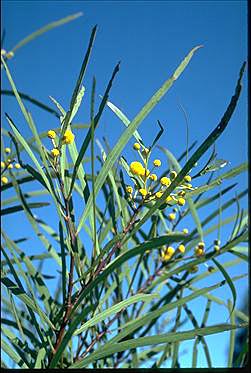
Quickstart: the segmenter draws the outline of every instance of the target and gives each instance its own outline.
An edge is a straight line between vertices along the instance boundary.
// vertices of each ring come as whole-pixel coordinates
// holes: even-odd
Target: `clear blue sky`
[[[219,121],[225,110],[233,93],[241,65],[247,58],[247,1],[239,1],[10,1],[2,1],[3,25],[6,32],[4,47],[8,51],[23,38],[45,24],[80,11],[84,13],[83,17],[49,32],[17,51],[15,58],[9,62],[10,69],[19,90],[30,95],[51,106],[49,95],[54,96],[67,110],[92,28],[97,23],[98,30],[92,55],[84,83],[86,90],[86,95],[76,120],[81,123],[88,122],[91,84],[94,74],[97,80],[97,94],[103,94],[116,62],[121,61],[121,67],[112,89],[110,98],[131,120],[151,96],[172,73],[189,51],[196,45],[204,45],[196,54],[183,74],[160,103],[142,124],[139,130],[146,144],[150,143],[157,130],[157,118],[164,125],[165,131],[160,141],[160,145],[165,146],[177,156],[185,150],[185,119],[179,107],[179,102],[185,107],[189,118],[190,143],[197,139],[199,145]],[[231,168],[247,160],[247,75],[245,74],[242,94],[236,110],[226,131],[216,144],[219,157],[231,161]],[[115,144],[124,127],[107,108],[97,132],[99,139],[104,135],[108,138],[111,145]],[[44,131],[58,126],[57,119],[37,108],[27,104],[40,131]],[[10,114],[25,136],[30,136],[27,126],[13,98],[5,98],[4,103],[4,110]],[[224,367],[226,363],[226,351],[229,338],[229,333],[216,337],[220,342],[214,361],[216,365]],[[237,193],[247,186],[247,175],[239,175]],[[17,237],[29,226],[22,225],[19,234],[6,217],[10,233]],[[240,296],[237,305],[241,305],[245,290],[243,281],[237,290]],[[134,155],[128,146],[124,153],[130,162]],[[7,79],[3,76],[2,88],[10,88]],[[84,134],[79,133],[77,142],[81,144]],[[226,321],[221,319],[211,319],[211,323]],[[184,366],[190,367],[189,360],[184,360]],[[208,339],[213,347],[214,340],[213,336]],[[202,353],[200,357],[202,366],[205,362]],[[3,124],[6,129],[8,125],[3,120]],[[241,204],[246,207],[246,199]]]

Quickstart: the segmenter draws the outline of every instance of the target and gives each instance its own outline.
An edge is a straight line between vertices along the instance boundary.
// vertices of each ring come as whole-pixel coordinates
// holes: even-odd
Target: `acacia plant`
[[[108,99],[121,65],[115,67],[95,113],[96,83],[95,78],[91,87],[90,120],[87,125],[75,124],[74,118],[82,102],[86,88],[82,85],[90,58],[97,27],[93,29],[69,106],[65,108],[51,96],[53,108],[19,91],[12,73],[9,60],[16,57],[16,50],[49,29],[76,18],[77,14],[49,25],[26,38],[9,52],[1,51],[2,73],[6,74],[11,89],[1,91],[2,95],[14,96],[32,135],[27,139],[11,113],[4,113],[9,127],[2,130],[2,154],[1,169],[2,201],[1,216],[11,216],[13,225],[18,224],[17,213],[27,220],[34,235],[44,248],[39,254],[32,249],[31,237],[11,238],[8,229],[2,229],[2,258],[1,271],[2,293],[2,366],[27,368],[121,368],[182,366],[183,341],[190,340],[193,347],[191,365],[196,368],[198,348],[203,349],[209,367],[214,366],[214,360],[207,342],[208,335],[230,331],[229,363],[232,367],[235,329],[248,327],[248,316],[236,308],[236,281],[247,276],[244,272],[233,278],[229,273],[231,267],[247,261],[247,212],[240,208],[239,200],[247,194],[246,190],[239,192],[234,198],[232,194],[236,184],[221,188],[223,181],[237,176],[248,168],[245,163],[227,171],[221,170],[227,162],[216,160],[214,144],[227,127],[240,96],[245,63],[241,67],[234,93],[222,118],[215,128],[196,149],[194,143],[179,156],[174,155],[166,148],[159,146],[164,125],[156,119],[157,132],[153,135],[151,144],[146,144],[137,129],[182,74],[201,46],[192,49],[172,74],[131,121]],[[96,126],[102,126],[103,110],[111,110],[121,121],[125,127],[115,146],[110,149],[108,141],[102,142],[95,137]],[[31,112],[25,107],[26,102],[34,104],[58,118],[58,128],[45,127],[45,132],[40,133]],[[218,308],[229,309],[229,317],[217,323],[208,322],[208,316]],[[193,300],[206,301],[204,315],[200,322],[194,307],[188,304]],[[233,298],[227,302],[211,293],[221,287],[229,288]],[[134,155],[134,162],[127,163],[124,150],[132,136],[135,142],[131,151]],[[237,213],[222,221],[221,215],[226,208],[237,203]],[[46,207],[48,216],[54,216],[52,227],[38,215]],[[220,232],[227,226],[233,226],[231,235],[221,243]],[[208,161],[200,169],[196,163],[209,150]],[[208,217],[201,221],[197,211],[206,205]],[[226,203],[215,206],[223,195],[229,195],[231,190],[231,195]],[[80,130],[83,141],[80,146],[76,146],[75,139]],[[245,359],[246,345],[240,355],[239,367]],[[167,162],[160,161],[159,152],[165,153]],[[203,279],[207,279],[207,286],[195,285]],[[190,214],[190,227],[183,223]],[[42,273],[45,267],[49,268],[50,275]],[[219,224],[212,224],[212,220],[218,216]],[[216,273],[222,277],[215,283]],[[214,234],[212,242],[206,239]],[[35,198],[47,199],[34,202]],[[230,260],[220,261],[227,256]]]

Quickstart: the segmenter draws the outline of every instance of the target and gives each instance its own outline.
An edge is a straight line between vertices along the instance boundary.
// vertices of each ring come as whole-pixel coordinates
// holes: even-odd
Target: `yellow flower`
[[[13,169],[13,165],[11,164],[10,164],[6,167],[9,169]]]
[[[188,234],[189,232],[187,228],[184,228],[183,231],[184,234]]]
[[[49,130],[47,133],[47,137],[51,139],[55,139],[56,137],[56,132],[52,130]]]
[[[185,199],[181,197],[181,198],[178,199],[178,205],[183,206],[184,206],[186,201],[185,200]]]
[[[171,213],[168,215],[168,219],[171,221],[175,220],[176,216],[176,214],[175,213]]]
[[[216,252],[220,251],[220,246],[218,245],[214,245],[214,249]]]
[[[161,198],[163,194],[163,192],[160,192],[160,191],[155,194],[155,195],[157,198]]]
[[[187,182],[191,182],[192,179],[190,175],[186,175],[184,178],[185,181]]]
[[[177,175],[176,171],[172,171],[171,170],[170,175],[171,180],[175,179]]]
[[[205,243],[203,242],[199,242],[197,246],[199,246],[197,247],[204,250],[205,246]]]
[[[185,251],[185,246],[182,244],[181,243],[178,247],[178,251],[183,254]]]
[[[126,190],[130,195],[133,191],[133,188],[131,186],[127,186],[126,189]]]
[[[171,197],[170,195],[166,198],[165,202],[168,203],[173,201],[172,195]]]
[[[145,171],[145,170],[141,163],[137,161],[130,163],[130,170],[133,174],[138,175],[144,175]]]
[[[75,136],[71,131],[72,130],[66,130],[64,135],[63,138],[63,144],[72,144],[74,140]]]
[[[160,182],[162,185],[169,186],[171,182],[169,178],[165,177],[162,177],[160,180]]]
[[[147,194],[147,190],[143,188],[141,188],[140,190],[139,188],[139,192],[144,198]]]
[[[5,166],[5,162],[1,161],[1,168],[4,168]]]
[[[171,258],[175,252],[175,249],[173,247],[169,246],[170,247],[166,247],[161,253],[161,257],[163,261],[168,261],[170,258],[171,260]]]
[[[161,161],[159,159],[155,159],[153,162],[154,166],[156,167],[160,167],[161,165]]]
[[[202,249],[198,247],[196,247],[195,250],[195,255],[199,257],[200,256],[204,255],[204,249]]]
[[[20,169],[21,167],[22,166],[18,163],[16,163],[15,166],[16,169]]]
[[[138,149],[139,151],[141,147],[139,143],[134,143],[133,148],[138,151]]]
[[[6,52],[6,57],[7,59],[11,59],[14,55],[15,54],[11,51],[7,53]]]
[[[51,153],[53,157],[58,157],[60,155],[60,151],[57,149],[55,148],[51,150]]]
[[[152,181],[156,181],[157,179],[157,175],[156,174],[152,174],[151,173],[150,178]]]
[[[3,184],[7,184],[8,182],[8,178],[4,176],[2,178],[1,176],[1,181]]]
[[[5,153],[9,154],[10,152],[11,154],[11,150],[8,146],[6,149],[5,147]]]
[[[2,49],[1,50],[1,56],[4,56],[6,54],[6,50]]]

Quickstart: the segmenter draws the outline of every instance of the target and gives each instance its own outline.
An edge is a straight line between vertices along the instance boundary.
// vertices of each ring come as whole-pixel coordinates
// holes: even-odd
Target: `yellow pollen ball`
[[[147,190],[142,188],[138,190],[140,191],[139,192],[143,197],[147,195]]]
[[[5,162],[1,161],[1,168],[4,168],[5,166]]]
[[[214,245],[214,249],[216,252],[220,251],[220,246],[218,245]]]
[[[158,198],[161,198],[163,194],[162,192],[158,192],[154,195]]]
[[[130,170],[133,174],[138,175],[144,175],[144,168],[140,162],[136,161],[130,164]]]
[[[174,201],[173,200],[172,196],[168,196],[165,201],[166,203],[170,202]]]
[[[176,216],[176,214],[175,213],[171,213],[168,215],[168,219],[171,221],[175,220]]]
[[[58,157],[60,154],[59,150],[55,148],[51,150],[51,153],[53,157]]]
[[[8,178],[4,176],[2,178],[1,176],[1,181],[3,184],[7,184],[8,182]]]
[[[49,130],[47,133],[48,138],[53,139],[57,138],[56,137],[56,132],[52,130]]]
[[[205,243],[203,242],[199,242],[198,245],[199,250],[200,249],[204,249],[205,247]]]
[[[204,250],[200,248],[197,247],[195,250],[196,257],[197,256],[202,256],[204,254]]]
[[[126,189],[127,192],[131,194],[133,192],[133,188],[131,186],[127,186]]]
[[[188,234],[188,232],[189,232],[187,228],[184,228],[183,231],[184,234]]]
[[[161,161],[159,159],[155,159],[153,162],[154,166],[156,167],[160,167],[161,165]]]
[[[5,153],[9,154],[10,152],[11,154],[11,150],[8,146],[6,149],[5,147]]]
[[[191,182],[192,179],[190,175],[186,175],[184,178],[185,181],[187,182]]]
[[[6,54],[6,50],[2,49],[1,50],[1,56],[4,56]]]
[[[156,181],[157,179],[157,175],[156,174],[152,174],[149,176],[152,181]]]
[[[133,148],[138,151],[138,149],[139,151],[141,147],[139,143],[134,143]]]
[[[185,200],[184,198],[179,198],[178,201],[178,205],[183,206],[184,206],[186,201]]]
[[[181,243],[178,247],[178,251],[181,253],[184,253],[185,251],[185,246],[182,244]]]
[[[169,178],[165,177],[162,177],[160,180],[160,182],[162,185],[169,186],[171,182]]]
[[[63,144],[72,144],[74,140],[75,136],[71,131],[72,130],[66,130],[64,135],[63,138]]]
[[[176,171],[172,171],[171,170],[170,175],[171,180],[175,179],[177,175]]]
[[[21,167],[22,166],[18,163],[16,163],[14,167],[17,169],[20,169]]]
[[[15,54],[11,51],[7,53],[6,52],[6,57],[7,59],[11,59],[14,55]]]
[[[10,164],[6,167],[9,169],[13,169],[13,165],[11,164]]]
[[[172,247],[170,246],[166,248],[166,250],[167,254],[171,256],[175,253],[175,249]]]

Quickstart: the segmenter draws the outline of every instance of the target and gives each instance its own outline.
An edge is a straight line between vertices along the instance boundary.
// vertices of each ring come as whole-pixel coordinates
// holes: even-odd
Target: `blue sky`
[[[146,144],[150,144],[157,131],[157,119],[163,124],[165,131],[159,143],[178,156],[185,150],[185,121],[179,103],[185,108],[189,119],[189,144],[197,139],[199,145],[217,124],[224,112],[233,93],[241,65],[247,58],[247,1],[69,1],[2,1],[3,25],[6,32],[4,47],[7,51],[27,35],[48,23],[77,12],[83,12],[83,16],[72,22],[49,32],[18,50],[15,57],[9,63],[9,67],[19,90],[30,95],[51,106],[49,95],[57,99],[67,109],[71,96],[88,43],[92,27],[97,24],[98,30],[93,51],[85,79],[86,94],[76,119],[77,122],[85,123],[89,122],[89,108],[92,79],[95,74],[97,81],[97,89],[96,108],[100,102],[98,96],[103,94],[117,61],[121,61],[120,71],[114,83],[109,99],[132,119],[152,95],[174,71],[184,57],[194,46],[203,44],[203,48],[197,51],[186,70],[159,104],[138,129]],[[236,110],[227,129],[216,145],[218,156],[231,162],[231,168],[247,160],[247,73],[243,80],[243,90]],[[115,144],[124,128],[118,119],[107,108],[97,131],[97,138],[108,137],[111,146]],[[57,119],[35,107],[27,104],[40,131],[44,131],[58,126]],[[4,98],[4,111],[10,114],[26,137],[30,136],[29,130],[13,98]],[[230,333],[224,333],[221,337],[222,347],[215,356],[215,365],[225,366],[226,362],[225,354]],[[236,191],[239,192],[247,186],[247,175],[239,175]],[[131,151],[132,140],[123,153],[130,162],[136,154]],[[20,233],[6,217],[6,224],[10,233],[16,236]],[[240,305],[246,290],[242,281],[238,289]],[[78,132],[77,142],[79,146],[85,134]],[[9,88],[7,80],[3,75],[2,88]],[[22,221],[21,231],[30,229]],[[247,208],[247,199],[240,201],[243,207]],[[189,360],[184,360],[184,366],[189,366]],[[208,211],[200,212],[202,218]],[[47,214],[40,211],[41,215],[46,218]],[[206,364],[201,356],[201,365]],[[3,124],[6,129],[8,125],[3,120]],[[165,157],[158,155],[164,162]],[[228,232],[223,232],[224,239]],[[213,341],[213,335],[209,339]]]

